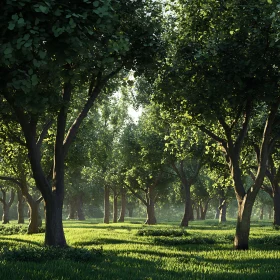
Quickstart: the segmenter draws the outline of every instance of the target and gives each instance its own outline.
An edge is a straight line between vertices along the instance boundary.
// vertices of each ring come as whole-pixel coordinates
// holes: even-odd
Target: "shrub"
[[[27,231],[26,226],[16,225],[11,226],[7,225],[3,226],[5,225],[0,225],[0,235],[6,235],[21,234],[25,234]]]

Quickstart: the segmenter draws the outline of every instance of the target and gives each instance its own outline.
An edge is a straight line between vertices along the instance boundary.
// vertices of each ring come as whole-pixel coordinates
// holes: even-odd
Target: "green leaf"
[[[56,16],[61,16],[62,12],[61,14],[62,10],[58,9],[54,12],[55,17]]]
[[[29,47],[32,45],[32,40],[27,41],[24,45],[24,47],[28,48]]]
[[[12,15],[12,19],[15,21],[17,21],[19,17],[17,16],[19,15],[16,14]]]
[[[70,18],[69,22],[69,26],[70,24],[71,28],[75,28],[76,26],[76,24],[74,20],[72,19],[74,18]]]
[[[47,14],[49,10],[49,8],[44,6],[39,6],[39,10],[43,13]]]
[[[266,1],[270,4],[272,4],[272,0],[268,0]]]
[[[15,27],[15,23],[14,22],[10,22],[8,28],[9,30],[13,30]]]
[[[98,7],[99,5],[99,1],[94,1],[93,4],[94,7]]]
[[[23,38],[26,42],[30,37],[30,34],[25,34]]]
[[[24,19],[23,18],[19,18],[17,22],[19,26],[23,26],[25,23]]]
[[[46,57],[46,52],[43,51],[39,51],[39,56],[42,60],[43,59]]]
[[[32,85],[34,86],[38,84],[38,78],[36,74],[33,74],[31,78]]]
[[[4,51],[4,53],[5,55],[10,54],[12,53],[13,49],[11,47],[7,47]]]

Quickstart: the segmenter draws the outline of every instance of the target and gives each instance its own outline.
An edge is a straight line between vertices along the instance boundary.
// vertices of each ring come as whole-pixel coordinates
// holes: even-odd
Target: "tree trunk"
[[[145,222],[145,224],[151,225],[155,225],[157,223],[155,215],[155,210],[153,201],[152,203],[151,201],[149,205],[147,205],[147,218]]]
[[[217,219],[215,220],[219,219],[220,214],[220,210],[218,206],[215,213],[214,219]]]
[[[109,198],[110,194],[109,187],[107,186],[105,186],[104,193],[104,217],[103,222],[107,224],[109,224],[110,215],[109,202]]]
[[[200,220],[201,218],[200,212],[200,208],[198,204],[195,206],[196,214],[196,220]]]
[[[10,209],[7,204],[8,203],[3,203],[3,207],[2,208],[3,212],[2,219],[2,223],[5,224],[9,223],[9,209]]]
[[[147,205],[146,203],[147,211],[147,218],[145,222],[145,224],[151,225],[155,225],[157,223],[155,213],[155,191],[153,187],[148,187],[148,193],[146,194],[147,200]]]
[[[273,225],[276,226],[280,226],[280,190],[278,186],[274,189],[273,196],[274,212],[274,218]]]
[[[76,215],[77,211],[76,209],[76,205],[75,196],[74,198],[72,197],[69,202],[69,213],[67,219],[70,220],[76,219]]]
[[[235,235],[234,244],[235,249],[243,250],[247,250],[249,247],[249,242],[250,224],[250,220],[253,206],[254,202],[254,198],[253,197],[249,197],[247,193],[244,198],[238,204],[238,213],[236,231]]]
[[[225,199],[223,198],[221,198],[220,201],[220,206],[218,207],[219,211],[219,223],[223,223],[226,222],[226,216],[227,204]]]
[[[205,220],[206,218],[206,216],[208,208],[209,201],[208,201],[206,202],[205,202],[204,208],[202,202],[201,204],[201,220]]]
[[[24,224],[24,200],[22,192],[19,188],[17,191],[17,195],[18,201],[17,206],[18,220],[18,224]]]
[[[30,217],[29,217],[28,234],[34,234],[39,232],[39,227],[42,226],[42,222],[41,218],[39,214],[39,203],[41,202],[37,202],[33,198],[31,202],[30,200],[26,203],[28,203],[29,209],[29,213]]]
[[[134,208],[132,204],[133,203],[128,203],[127,206],[128,211],[128,215],[131,219],[133,216],[133,212]]]
[[[83,209],[83,203],[82,194],[79,194],[77,200],[77,217],[79,221],[84,221],[85,219],[85,217]]]
[[[15,192],[12,188],[11,192],[9,202],[6,201],[6,192],[2,190],[3,198],[2,197],[3,208],[2,223],[5,224],[9,223],[9,214],[10,208],[14,200],[15,194]]]
[[[268,219],[272,219],[272,214],[273,210],[270,206],[268,212]]]
[[[191,204],[189,217],[189,221],[194,221],[194,204],[192,200],[191,199]]]
[[[120,215],[118,221],[119,222],[124,222],[125,215],[126,209],[126,195],[125,190],[126,189],[122,188],[121,193],[121,210]]]
[[[184,215],[181,221],[181,224],[179,224],[183,227],[188,227],[188,225],[191,215],[192,210],[191,199],[190,189],[190,185],[185,183],[186,184],[183,184],[184,189],[185,193],[185,206]]]
[[[113,223],[117,223],[118,215],[118,195],[115,189],[113,192]]]
[[[263,220],[264,216],[264,205],[261,205],[260,212],[260,214],[259,219],[262,220]]]
[[[62,216],[63,200],[54,190],[53,194],[54,195],[46,200],[45,201],[45,218],[46,224],[45,241],[45,245],[48,246],[66,247],[67,246],[65,237],[63,229]]]

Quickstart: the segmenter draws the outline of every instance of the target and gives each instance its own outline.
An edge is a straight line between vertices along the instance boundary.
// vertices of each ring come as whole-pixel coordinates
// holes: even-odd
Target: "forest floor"
[[[177,223],[167,223],[150,226],[143,225],[143,220],[135,219],[128,219],[125,223],[109,224],[103,224],[100,220],[92,219],[85,221],[65,221],[64,225],[67,242],[70,247],[66,250],[46,248],[42,246],[44,238],[44,233],[29,235],[17,232],[23,230],[13,222],[9,225],[0,226],[0,280],[7,280],[39,280],[50,279],[54,280],[107,279],[141,279],[145,280],[168,279],[241,279],[280,279],[280,232],[272,228],[271,221],[252,222],[250,237],[250,251],[233,251],[233,240],[235,229],[235,221],[230,221],[220,226],[216,220],[197,221],[191,222],[189,227],[185,229],[180,228]],[[24,232],[27,225],[23,225]]]

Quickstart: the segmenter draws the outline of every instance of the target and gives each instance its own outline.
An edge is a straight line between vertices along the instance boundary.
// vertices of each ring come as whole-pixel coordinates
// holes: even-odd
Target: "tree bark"
[[[278,186],[273,193],[273,198],[274,210],[274,214],[273,225],[276,226],[280,226],[280,190]]]
[[[157,222],[155,214],[155,191],[153,186],[149,186],[151,187],[148,187],[148,191],[146,194],[147,205],[146,203],[147,211],[147,218],[145,222],[145,224],[151,225],[155,225]]]
[[[113,223],[117,223],[118,217],[118,195],[116,190],[114,190],[113,193]]]
[[[157,222],[155,215],[155,213],[154,202],[150,201],[150,203],[147,207],[147,218],[145,222],[145,224],[151,225],[155,225]]]
[[[201,213],[201,220],[205,220],[206,218],[206,216],[208,208],[209,202],[211,200],[207,200],[204,205],[203,207],[203,203],[202,201],[200,205]]]
[[[109,186],[105,186],[104,193],[104,217],[103,222],[107,224],[109,224],[110,216],[109,199],[110,193]]]
[[[76,208],[76,204],[75,197],[71,197],[69,201],[69,213],[67,218],[69,221],[69,219],[71,220],[76,219],[76,212],[77,214]]]
[[[262,220],[263,220],[264,216],[264,205],[261,205],[260,212],[260,214],[259,219]]]
[[[82,194],[79,194],[77,198],[77,217],[79,221],[84,221],[85,219],[85,217],[83,209],[83,201]]]
[[[27,233],[30,234],[34,234],[39,232],[39,227],[42,226],[42,220],[39,214],[39,206],[40,202],[36,201],[30,196],[30,200],[29,198],[27,201],[29,208],[29,223]]]
[[[45,218],[46,224],[45,241],[45,245],[48,246],[66,247],[67,246],[65,237],[63,229],[62,216],[63,203],[63,199],[60,195],[55,192],[54,192],[52,196],[53,197],[48,198],[47,201],[45,199]]]
[[[180,226],[184,227],[188,227],[188,225],[191,215],[192,210],[191,197],[190,188],[190,184],[189,184],[185,182],[183,185],[185,194],[185,205],[183,218],[182,218]]]
[[[122,188],[121,191],[121,208],[120,215],[118,221],[119,222],[124,222],[125,215],[126,209],[126,193],[124,188]]]
[[[10,208],[14,200],[15,195],[15,191],[12,189],[11,191],[10,198],[8,202],[6,200],[6,191],[2,190],[3,197],[2,197],[1,201],[3,204],[3,208],[2,223],[5,224],[9,223],[10,222],[9,215]]]
[[[215,219],[219,220],[220,212],[219,206],[218,208],[217,206],[216,212],[214,218]]]
[[[250,220],[253,206],[254,202],[254,197],[250,197],[246,194],[243,200],[238,203],[238,213],[236,231],[234,241],[234,245],[235,249],[242,250],[247,250],[249,247],[249,242],[250,224]]]
[[[271,219],[272,219],[272,209],[273,208],[269,207],[268,218]],[[280,216],[280,215],[279,214],[279,216]]]
[[[223,198],[221,198],[220,201],[220,206],[218,207],[219,211],[219,223],[225,223],[226,221],[226,216],[227,204],[225,199]]]
[[[19,188],[17,191],[17,196],[18,200],[17,205],[18,221],[18,224],[24,224],[24,200],[22,192]]]

